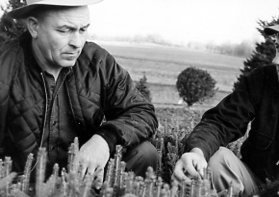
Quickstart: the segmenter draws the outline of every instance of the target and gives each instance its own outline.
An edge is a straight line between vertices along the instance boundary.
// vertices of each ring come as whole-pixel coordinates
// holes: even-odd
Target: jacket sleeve
[[[189,152],[192,148],[197,147],[201,149],[204,153],[206,160],[207,160],[217,151],[220,146],[225,146],[229,143],[239,138],[244,135],[247,129],[248,124],[254,117],[261,99],[262,95],[262,90],[264,86],[264,74],[263,69],[256,69],[249,75],[243,78],[240,82],[239,87],[221,101],[218,105],[204,113],[204,114],[201,120],[194,129],[188,138],[182,139],[185,146],[184,152]]]
[[[7,85],[0,81],[0,157],[3,153],[3,140],[5,135],[6,125],[6,120],[8,104],[9,97],[8,92],[9,89]]]
[[[135,85],[127,71],[117,64],[112,56],[108,55],[105,62],[105,71],[100,75],[105,75],[106,81],[106,85],[102,101],[106,120],[102,125],[98,133],[106,139],[109,145],[111,150],[113,150],[116,144],[120,144],[124,146],[132,146],[138,144],[144,140],[149,139],[154,133],[157,128],[158,124],[155,114],[154,106],[136,89]]]
[[[11,50],[11,53],[8,47],[6,45],[2,45],[0,49],[0,156],[3,156],[3,140],[6,134],[6,130],[7,122],[6,122],[8,110],[9,102],[9,92],[10,88],[11,80],[13,73],[12,69],[14,64],[18,61],[16,57],[16,54],[14,50]]]

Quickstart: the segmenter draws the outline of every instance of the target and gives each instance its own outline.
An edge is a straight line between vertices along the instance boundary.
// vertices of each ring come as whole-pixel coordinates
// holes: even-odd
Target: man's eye
[[[84,28],[80,29],[80,32],[83,33],[87,31],[87,28]]]
[[[70,31],[67,29],[58,29],[58,32],[62,33],[66,33]]]

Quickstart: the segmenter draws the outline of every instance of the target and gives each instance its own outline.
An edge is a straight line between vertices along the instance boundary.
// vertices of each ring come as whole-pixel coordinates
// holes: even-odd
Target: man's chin
[[[61,63],[60,65],[63,67],[71,67],[75,65],[76,61],[77,60],[73,61],[66,61]]]

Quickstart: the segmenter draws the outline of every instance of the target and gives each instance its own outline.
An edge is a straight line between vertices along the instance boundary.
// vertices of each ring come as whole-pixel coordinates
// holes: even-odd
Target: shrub
[[[149,88],[147,84],[147,78],[145,74],[144,74],[142,78],[140,78],[139,82],[136,83],[136,87],[147,100],[151,102],[152,99],[151,96]]]
[[[211,97],[215,94],[216,90],[215,87],[216,81],[212,78],[208,72],[203,70],[192,67],[189,67],[181,72],[178,76],[178,78],[176,84],[177,89],[179,93],[179,96],[190,106],[197,102],[201,102],[205,99]]]

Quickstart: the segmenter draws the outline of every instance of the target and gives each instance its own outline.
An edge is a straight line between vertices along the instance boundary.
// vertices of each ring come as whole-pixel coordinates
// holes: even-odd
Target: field
[[[184,131],[183,135],[184,135],[190,132],[200,119],[204,111],[214,106],[232,91],[233,85],[240,73],[240,70],[243,66],[244,58],[235,57],[224,55],[198,51],[191,51],[183,48],[159,46],[155,45],[142,45],[111,43],[101,43],[101,45],[111,53],[116,59],[119,64],[128,70],[134,80],[137,81],[145,74],[147,79],[152,98],[152,102],[155,106],[157,116],[163,131],[175,129],[179,132]],[[178,104],[180,99],[175,86],[178,74],[189,66],[196,67],[205,70],[210,73],[217,83],[216,86],[218,90],[214,97],[207,100],[202,103],[195,104],[189,109],[186,104]],[[236,148],[235,153],[238,153],[238,148]],[[240,144],[235,143],[237,147]]]
[[[152,101],[155,106],[157,117],[159,121],[159,127],[154,138],[156,146],[160,153],[162,153],[161,158],[162,165],[157,173],[161,175],[165,181],[169,182],[176,161],[183,150],[183,144],[180,143],[182,138],[187,137],[194,127],[199,121],[204,111],[212,107],[232,91],[233,85],[240,73],[240,68],[243,68],[243,64],[244,58],[233,57],[224,55],[207,53],[198,51],[190,51],[185,49],[172,47],[166,47],[150,45],[144,45],[138,46],[130,44],[114,44],[102,43],[101,45],[114,55],[118,63],[128,70],[134,80],[137,81],[145,74],[147,78],[148,85],[151,92]],[[218,90],[215,96],[202,103],[195,104],[190,108],[183,104],[178,104],[180,99],[175,86],[178,74],[189,66],[196,67],[208,71],[216,81]],[[231,143],[227,146],[238,156],[240,156],[239,150],[244,138],[242,138]],[[158,139],[163,139],[164,143],[158,148]]]
[[[177,77],[181,71],[190,66],[196,67],[202,69],[207,70],[217,82],[216,86],[219,90],[215,96],[215,97],[207,101],[201,105],[194,105],[200,107],[207,108],[213,106],[231,91],[234,83],[240,72],[239,69],[243,67],[244,58],[235,57],[198,51],[191,51],[186,49],[174,47],[168,47],[152,45],[145,45],[121,44],[101,43],[102,46],[115,56],[118,63],[130,72],[132,78],[136,81],[140,79],[145,73],[152,97],[152,101],[154,105],[159,107],[164,106],[178,106],[179,97],[175,85]]]

